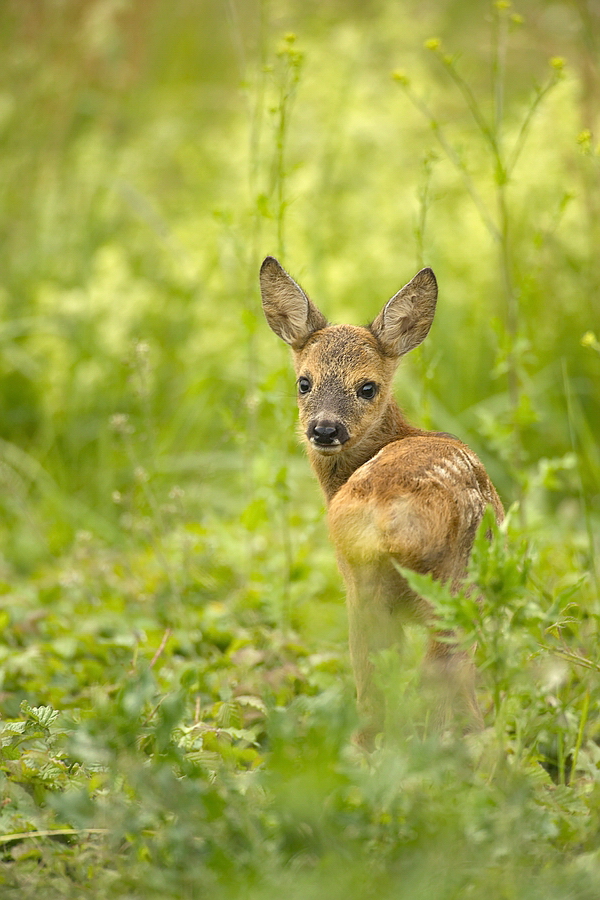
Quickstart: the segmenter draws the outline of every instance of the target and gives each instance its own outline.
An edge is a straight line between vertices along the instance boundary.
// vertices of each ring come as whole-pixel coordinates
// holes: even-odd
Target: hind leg
[[[426,683],[431,686],[433,722],[435,729],[441,732],[452,726],[458,725],[465,733],[483,730],[484,722],[475,692],[476,669],[469,655],[457,647],[456,640],[452,632],[439,632],[430,636],[424,665]]]

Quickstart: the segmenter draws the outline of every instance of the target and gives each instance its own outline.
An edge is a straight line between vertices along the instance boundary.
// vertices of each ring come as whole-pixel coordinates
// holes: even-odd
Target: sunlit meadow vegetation
[[[0,89],[0,445],[1,509],[0,879],[3,898],[411,898],[596,898],[600,887],[599,426],[600,418],[600,16],[593,0],[500,2],[395,0],[7,0],[0,7],[2,81]],[[351,748],[356,721],[341,586],[326,533],[321,497],[296,439],[293,377],[285,349],[268,330],[260,310],[256,272],[265,254],[277,255],[333,321],[366,322],[421,265],[432,265],[440,283],[439,309],[429,340],[401,366],[396,392],[414,424],[457,433],[482,456],[510,514],[501,534],[477,541],[470,578],[478,588],[456,599],[426,580],[418,583],[476,654],[487,731],[470,741],[431,734],[418,669],[422,636],[413,634],[401,666],[393,652],[379,661],[389,704],[389,736],[367,761]]]

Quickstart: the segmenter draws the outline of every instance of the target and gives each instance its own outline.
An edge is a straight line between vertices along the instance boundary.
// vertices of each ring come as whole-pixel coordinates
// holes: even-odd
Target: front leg
[[[385,718],[385,698],[376,681],[373,657],[377,652],[402,642],[403,634],[397,612],[390,601],[386,589],[386,580],[378,565],[350,566],[340,560],[340,567],[346,583],[350,657],[356,686],[358,712],[361,718],[361,726],[354,739],[357,744],[366,750],[373,749],[375,736],[384,729]]]

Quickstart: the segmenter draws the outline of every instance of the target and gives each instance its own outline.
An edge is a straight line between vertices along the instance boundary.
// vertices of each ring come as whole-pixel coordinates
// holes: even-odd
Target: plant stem
[[[567,360],[562,358],[562,376],[567,408],[567,418],[571,447],[577,461],[578,490],[580,503],[582,508],[586,527],[590,571],[595,587],[597,602],[600,602],[600,574],[597,567],[596,556],[594,527],[589,503],[586,494],[581,469],[581,460],[576,438],[574,419],[573,400],[571,392]]]
[[[585,693],[581,713],[577,737],[573,753],[572,763],[569,782],[572,782],[575,776],[579,752],[582,744],[585,727],[588,717],[590,698],[590,692],[588,688]]]
[[[280,61],[278,88],[279,94],[276,109],[275,143],[273,169],[273,191],[275,202],[275,215],[277,235],[277,252],[280,258],[285,259],[286,253],[285,230],[288,206],[286,190],[287,182],[286,152],[291,112],[299,79],[303,56],[294,47],[295,37],[292,33],[285,36],[283,48],[278,53]],[[291,586],[293,563],[293,548],[290,521],[290,497],[289,468],[285,463],[281,468],[277,477],[281,517],[281,543],[283,555],[282,580],[282,593],[280,615],[280,627],[284,637],[288,635],[291,625]]]

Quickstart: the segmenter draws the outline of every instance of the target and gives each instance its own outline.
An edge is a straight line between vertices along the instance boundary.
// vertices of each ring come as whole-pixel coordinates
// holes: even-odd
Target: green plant
[[[411,101],[427,120],[444,154],[458,172],[495,246],[504,302],[496,374],[506,374],[510,412],[506,425],[512,475],[520,485],[520,510],[524,515],[525,507],[524,479],[525,465],[523,429],[536,418],[524,386],[531,347],[522,325],[523,318],[520,308],[520,299],[526,290],[517,263],[519,251],[518,240],[514,235],[514,216],[509,198],[509,191],[517,179],[517,167],[535,117],[547,96],[564,76],[565,61],[557,56],[550,60],[551,73],[543,83],[536,85],[518,123],[507,123],[506,95],[506,57],[510,30],[523,24],[522,16],[512,11],[511,3],[499,0],[491,5],[491,84],[491,112],[486,114],[484,102],[461,73],[457,57],[444,51],[439,39],[428,39],[424,45],[436,58],[461,95],[472,118],[476,134],[481,141],[487,161],[486,174],[492,186],[492,196],[488,199],[471,171],[463,148],[457,148],[447,135],[437,116],[428,105],[413,89],[407,75],[398,71],[393,75]],[[417,239],[420,245],[424,228],[427,193],[422,194],[420,224],[417,230]]]

